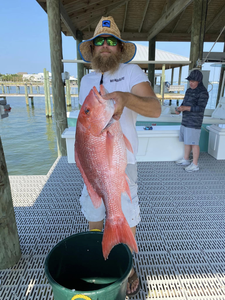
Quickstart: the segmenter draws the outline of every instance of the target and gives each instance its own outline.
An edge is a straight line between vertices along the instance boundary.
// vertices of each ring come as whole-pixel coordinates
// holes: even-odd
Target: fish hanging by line
[[[107,259],[112,248],[119,243],[127,244],[133,251],[138,252],[137,244],[133,234],[122,211],[121,204],[121,193],[126,192],[131,200],[131,196],[129,186],[127,180],[129,180],[125,172],[127,164],[127,159],[126,148],[133,153],[132,146],[121,130],[120,122],[113,119],[114,109],[114,104],[113,100],[106,100],[102,98],[106,93],[103,85],[100,85],[100,94],[95,87],[92,88],[85,100],[80,110],[76,125],[75,148],[75,161],[80,171],[92,202],[97,209],[103,201],[106,209],[106,218],[102,244],[103,257]]]

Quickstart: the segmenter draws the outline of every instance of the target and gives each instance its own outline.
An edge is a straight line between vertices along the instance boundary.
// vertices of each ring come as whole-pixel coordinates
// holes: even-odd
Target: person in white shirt
[[[98,89],[102,83],[108,93],[103,99],[113,99],[115,103],[114,119],[119,120],[124,134],[130,142],[134,152],[127,151],[127,164],[126,173],[130,180],[129,185],[132,199],[132,203],[127,195],[122,194],[121,203],[123,212],[134,235],[136,234],[136,227],[140,220],[140,211],[137,192],[137,169],[136,156],[138,149],[138,139],[136,129],[136,119],[138,114],[148,117],[159,117],[161,113],[161,105],[154,92],[146,75],[139,66],[127,63],[133,59],[136,53],[136,46],[134,43],[122,40],[119,29],[111,16],[107,17],[102,17],[95,29],[94,35],[91,39],[84,41],[79,44],[79,51],[84,62],[91,62],[94,71],[84,76],[81,81],[79,97],[79,103],[82,105],[86,97],[94,85]],[[84,184],[84,186],[80,200],[82,211],[89,222],[89,226],[90,230],[96,229],[103,230],[103,222],[105,215],[105,208],[103,202],[99,208],[95,209]],[[128,279],[127,296],[133,296],[138,293],[140,286],[136,272],[133,268]]]

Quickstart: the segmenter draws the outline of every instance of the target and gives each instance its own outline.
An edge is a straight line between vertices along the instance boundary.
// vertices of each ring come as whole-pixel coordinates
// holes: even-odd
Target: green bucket
[[[123,244],[119,244],[112,249],[107,260],[104,260],[102,252],[102,232],[83,232],[71,236],[58,243],[49,253],[45,261],[45,273],[53,290],[54,300],[106,300],[124,300],[126,296],[126,290],[128,277],[132,267],[132,256],[128,247]]]

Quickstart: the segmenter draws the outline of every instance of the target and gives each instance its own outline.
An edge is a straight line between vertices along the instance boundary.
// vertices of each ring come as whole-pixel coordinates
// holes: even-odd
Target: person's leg
[[[198,161],[200,152],[200,148],[199,145],[192,145],[193,159],[193,163],[196,165],[198,165]]]
[[[102,231],[103,227],[103,219],[102,221],[94,222],[89,222],[89,230],[97,229]]]
[[[189,160],[190,154],[192,147],[191,145],[186,145],[185,143],[184,152],[184,158],[185,160]]]
[[[130,285],[128,281],[127,288],[127,294],[134,293],[132,292],[136,291],[139,284],[139,280],[138,278],[131,284]],[[131,226],[131,230],[134,235],[135,238],[136,230],[136,226],[132,227]],[[134,268],[133,267],[129,275],[129,278],[132,277],[135,271],[134,272]],[[133,251],[130,248],[131,252]]]

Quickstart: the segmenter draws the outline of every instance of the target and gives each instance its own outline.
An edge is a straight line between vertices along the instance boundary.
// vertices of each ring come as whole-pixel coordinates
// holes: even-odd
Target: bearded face
[[[105,47],[105,48],[101,46],[101,50],[100,47],[94,47],[93,54],[92,62],[92,67],[95,71],[100,72],[105,72],[110,71],[110,73],[114,73],[118,68],[122,58],[122,54],[121,50],[122,49],[117,46],[112,50],[108,48],[110,47]]]

